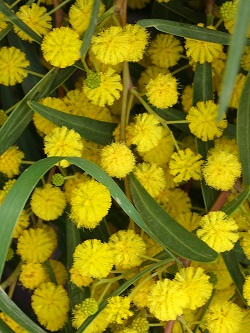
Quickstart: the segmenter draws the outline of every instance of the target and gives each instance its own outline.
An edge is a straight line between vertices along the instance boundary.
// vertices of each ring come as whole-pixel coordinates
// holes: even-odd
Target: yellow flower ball
[[[146,95],[150,103],[160,109],[165,109],[172,106],[177,103],[178,99],[177,83],[177,79],[172,76],[171,74],[167,74],[165,75],[160,73],[154,78],[150,79],[149,83],[146,86]]]
[[[31,208],[34,213],[40,218],[46,221],[50,221],[56,219],[63,214],[63,212],[66,206],[66,198],[64,193],[57,187],[55,187],[50,184],[45,184],[44,188],[36,188],[33,193],[31,197]]]
[[[4,173],[8,178],[11,178],[20,173],[19,168],[24,157],[24,153],[16,146],[11,146],[1,155],[0,156],[0,172]]]
[[[123,178],[127,176],[134,168],[135,164],[135,157],[132,152],[125,144],[121,143],[112,143],[101,150],[100,158],[101,158],[100,164],[104,171],[108,173],[112,177]]]
[[[80,55],[81,41],[77,32],[72,29],[68,27],[62,27],[58,28],[53,28],[50,32],[46,34],[42,42],[41,47],[42,52],[45,59],[48,62],[52,65],[57,67],[64,68],[73,65],[76,61],[80,59]]]

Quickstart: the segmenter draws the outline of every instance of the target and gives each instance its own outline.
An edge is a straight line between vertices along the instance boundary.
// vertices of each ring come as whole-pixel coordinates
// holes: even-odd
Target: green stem
[[[47,13],[49,15],[53,14],[55,12],[62,7],[68,3],[72,1],[73,0],[66,0],[64,1],[60,4]]]
[[[38,77],[43,78],[44,76],[44,75],[30,70],[26,70],[27,73]]]

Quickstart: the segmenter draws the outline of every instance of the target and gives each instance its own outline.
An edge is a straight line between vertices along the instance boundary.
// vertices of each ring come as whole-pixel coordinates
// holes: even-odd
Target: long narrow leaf
[[[178,255],[188,259],[200,262],[209,262],[214,261],[217,257],[217,253],[206,244],[184,228],[184,227],[177,222],[152,198],[135,177],[134,175],[130,175],[131,192],[134,204],[141,215],[146,225],[155,235],[161,244],[163,244]]]
[[[39,113],[39,114],[60,126],[65,126],[71,129],[71,128],[77,131],[82,136],[88,140],[98,143],[103,145],[111,143],[113,138],[112,133],[117,125],[113,123],[111,123],[95,120],[88,118],[80,116],[68,114],[51,108],[38,103],[34,101],[30,101],[28,104],[32,110]]]
[[[245,45],[249,45],[249,40],[250,39],[246,40],[246,36],[250,21],[250,11],[249,0],[240,0],[239,5],[236,21],[228,53],[226,63],[225,72],[223,76],[222,84],[221,93],[219,101],[219,112],[218,119],[222,119],[227,109],[230,98],[235,81],[236,76],[240,66],[240,61],[243,50]]]
[[[240,160],[242,165],[242,173],[244,184],[248,186],[250,185],[250,73],[249,73],[242,92],[239,105],[237,119],[237,129],[236,127],[237,135],[237,140],[239,151]]]
[[[210,42],[226,45],[229,45],[231,40],[231,35],[228,33],[217,31],[202,27],[195,26],[190,24],[182,23],[168,20],[158,19],[144,19],[137,22],[140,26],[145,27],[154,27],[158,30],[162,32],[175,35],[181,37],[190,38]],[[250,39],[248,39],[245,45],[250,45]],[[243,2],[248,2],[248,0],[244,0]],[[248,6],[246,3],[244,7]],[[245,43],[245,38],[244,41]]]

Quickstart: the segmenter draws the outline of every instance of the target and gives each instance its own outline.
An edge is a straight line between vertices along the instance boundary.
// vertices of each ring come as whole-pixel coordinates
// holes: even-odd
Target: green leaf
[[[87,52],[90,45],[93,34],[94,34],[98,19],[98,15],[100,6],[101,0],[96,0],[93,2],[93,6],[91,14],[91,19],[87,30],[84,34],[84,37],[83,42],[81,47],[80,52],[81,57],[85,58]]]
[[[213,100],[212,74],[212,68],[211,63],[206,62],[203,64],[197,63],[195,72],[194,81],[193,104],[194,105],[201,101]],[[200,182],[201,186],[204,204],[207,211],[209,211],[218,196],[218,192],[207,185],[203,179]],[[196,137],[196,142],[197,152],[202,155],[205,160],[208,150],[213,147],[213,141],[208,141],[204,142],[197,138]]]
[[[109,297],[113,297],[114,296],[119,295],[123,292],[129,287],[141,278],[152,271],[172,261],[173,260],[168,258],[168,259],[153,264],[148,267],[127,281],[109,295]],[[104,300],[99,306],[99,308],[96,314],[87,318],[77,331],[74,333],[82,333],[91,323],[100,313],[106,306],[107,304],[107,300]]]
[[[235,197],[234,200],[230,202],[221,208],[220,210],[224,212],[228,215],[230,215],[234,213],[239,207],[248,197],[250,193],[250,189],[248,186],[248,188],[244,190]]]
[[[240,160],[242,165],[242,173],[243,181],[246,186],[250,186],[250,74],[249,72],[241,95],[239,106],[237,113],[237,124],[236,126],[237,140],[239,151]]]
[[[33,40],[39,44],[41,44],[42,40],[41,36],[40,36],[35,32],[28,26],[19,18],[16,15],[5,3],[3,0],[0,0],[0,11],[7,19],[9,21],[20,29],[25,33],[30,36]]]
[[[0,32],[0,40],[1,40],[12,30],[13,26],[11,23],[8,23],[7,27]]]
[[[144,19],[136,22],[143,27],[154,27],[158,30],[162,32],[175,35],[180,37],[189,38],[210,42],[226,45],[229,45],[231,41],[231,34],[223,32],[209,29],[204,27],[200,27],[189,24],[160,19]],[[250,39],[248,39],[246,45],[250,45]],[[249,0],[243,0],[246,2]],[[246,4],[245,7],[249,5]]]
[[[42,116],[56,124],[60,126],[65,126],[78,132],[82,136],[86,139],[103,145],[111,143],[113,139],[112,133],[117,125],[117,124],[95,120],[88,118],[80,116],[68,114],[51,108],[38,103],[33,101],[29,101],[28,104],[32,110],[39,113]]]
[[[21,326],[26,329],[29,333],[46,333],[46,332],[30,319],[27,315],[23,313],[20,309],[9,297],[3,290],[0,286],[0,307],[1,311],[8,315],[10,317]],[[6,331],[2,331],[4,332],[8,333]]]
[[[46,86],[49,87],[50,83],[53,79],[56,74],[55,68],[54,68],[46,74],[30,91],[18,104],[6,121],[0,130],[0,155],[13,144],[14,144],[19,137],[30,122],[32,118],[33,113],[27,105],[27,100],[37,98],[37,96],[42,97],[47,94],[47,90]]]
[[[249,39],[246,39],[246,36],[249,25],[250,19],[250,11],[249,0],[240,0],[234,30],[231,40],[230,46],[227,55],[225,70],[222,81],[221,94],[219,100],[219,110],[218,119],[221,120],[226,112],[231,95],[235,82],[236,76],[240,66],[240,62],[243,50],[245,45],[249,45]]]
[[[133,201],[136,207],[143,219],[146,225],[151,231],[160,245],[165,244],[170,250],[183,257],[192,260],[200,262],[209,262],[214,261],[217,257],[217,253],[201,240],[199,239],[193,234],[188,231],[171,217],[148,193],[139,182],[133,174],[129,176]]]

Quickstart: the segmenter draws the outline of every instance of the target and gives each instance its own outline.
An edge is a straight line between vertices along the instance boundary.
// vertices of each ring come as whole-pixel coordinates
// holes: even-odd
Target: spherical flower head
[[[47,14],[47,11],[45,7],[41,7],[37,4],[35,3],[30,4],[32,5],[22,5],[16,13],[17,17],[19,18],[35,32],[39,35],[42,36],[47,34],[52,27],[51,20],[52,20],[51,16]],[[14,30],[21,39],[31,42],[33,41],[33,39],[16,26],[14,26]]]
[[[139,152],[145,162],[154,163],[155,163],[160,166],[165,166],[169,161],[174,151],[174,145],[173,140],[171,135],[165,132],[163,137],[160,141],[158,145],[147,152]]]
[[[46,270],[42,264],[40,263],[28,263],[26,264],[22,264],[21,268],[21,272],[19,276],[19,280],[24,287],[32,290],[40,286],[41,283],[47,282],[47,274]]]
[[[90,86],[89,81],[87,76],[87,82],[85,79],[83,86],[83,90],[87,97],[93,104],[101,106],[112,105],[116,100],[120,98],[120,94],[123,88],[120,75],[115,72],[112,68],[108,68],[105,72],[98,73],[100,82],[98,86],[95,81],[95,86]],[[92,71],[91,73],[92,77],[93,75]]]
[[[192,178],[198,181],[201,177],[201,167],[203,163],[202,159],[201,161],[202,155],[193,153],[191,149],[187,148],[183,150],[180,150],[172,154],[169,164],[169,171],[174,177],[174,181],[177,183],[190,180]]]
[[[208,42],[200,40],[191,39],[187,38],[185,43],[185,47],[187,56],[191,58],[194,62],[198,62],[202,64],[206,62],[207,62],[211,63],[214,59],[218,57],[220,53],[223,49],[223,45],[215,43]],[[215,28],[211,26],[206,27],[213,30],[215,30]],[[205,25],[201,24],[198,24],[198,26],[202,27]]]
[[[200,215],[194,212],[183,212],[177,216],[176,219],[181,225],[189,231],[191,232],[198,228],[200,220]]]
[[[141,278],[143,279],[138,280],[135,286],[132,290],[131,297],[131,299],[136,306],[136,307],[141,308],[148,307],[149,301],[148,303],[148,298],[150,294],[152,288],[155,284],[155,283],[152,277],[150,280]]]
[[[130,297],[114,296],[110,298],[106,301],[108,301],[107,307],[105,308],[105,312],[107,316],[110,323],[114,323],[121,324],[127,319],[131,316],[133,315],[133,313],[130,309]]]
[[[0,32],[6,28],[7,26],[7,22],[5,21],[5,17],[1,12],[0,14]]]
[[[66,198],[64,193],[57,187],[53,186],[50,184],[45,184],[44,187],[35,189],[31,197],[31,208],[35,215],[44,220],[47,221],[55,220],[62,215],[64,210],[66,206]]]
[[[67,320],[67,314],[69,310],[69,298],[66,291],[62,286],[58,286],[51,282],[47,282],[40,285],[34,292],[31,298],[31,304],[32,308],[37,316],[39,322],[47,329],[51,331],[57,331],[63,327]]]
[[[24,153],[16,146],[11,146],[1,155],[0,156],[0,171],[4,174],[9,178],[11,178],[20,173],[19,168],[21,164],[24,157]]]
[[[186,308],[194,310],[200,307],[206,303],[210,297],[213,289],[213,285],[209,282],[210,276],[206,275],[203,269],[199,267],[197,268],[191,267],[186,268],[181,268],[176,274],[174,280],[180,284],[180,285],[187,294],[189,299],[188,303],[186,304]]]
[[[218,152],[215,148],[214,152],[213,149],[209,155],[208,154],[207,160],[203,168],[203,174],[206,184],[218,190],[226,191],[232,188],[237,178],[239,178],[241,174],[241,165],[239,161],[235,155],[222,151]]]
[[[143,55],[148,42],[148,33],[146,29],[147,28],[140,27],[139,25],[135,25],[127,24],[124,28],[124,34],[126,34],[129,36],[130,44],[130,51],[127,56],[125,60],[129,62],[137,62],[143,58]]]
[[[72,29],[68,27],[61,27],[59,28],[55,28],[45,35],[41,45],[41,49],[44,57],[47,62],[56,67],[64,68],[73,65],[76,61],[80,59],[80,55],[81,41],[77,32]]]
[[[153,64],[159,66],[159,67],[168,68],[170,67],[175,66],[181,57],[181,53],[183,52],[183,48],[179,40],[175,36],[168,34],[158,34],[155,39],[151,42],[149,47],[147,51]]]
[[[228,21],[234,19],[236,15],[237,9],[237,2],[235,1],[227,1],[223,3],[220,8],[220,14],[222,18],[224,21]]]
[[[28,75],[27,68],[30,64],[26,57],[25,53],[18,49],[12,46],[10,47],[5,46],[0,48],[0,70],[1,74],[0,79],[0,84],[7,86],[12,86],[23,81]]]
[[[210,333],[235,333],[239,332],[239,330],[244,314],[243,310],[237,305],[231,302],[223,301],[225,302],[217,302],[210,306],[205,316],[206,326]]]
[[[236,139],[230,139],[224,136],[215,140],[214,141],[214,148],[210,149],[209,152],[210,153],[217,151],[217,152],[224,151],[233,155],[238,159],[239,159],[239,151]]]
[[[176,281],[167,279],[158,281],[151,290],[149,297],[149,310],[158,320],[164,321],[175,320],[177,316],[182,316],[183,310],[186,306],[188,302],[188,297],[184,290],[180,286]]]
[[[142,238],[138,235],[132,230],[121,230],[116,233],[110,236],[109,243],[111,248],[114,254],[115,265],[117,269],[129,269],[140,265],[146,252],[146,245]]]
[[[103,311],[99,314],[98,314],[88,327],[85,330],[86,333],[100,333],[105,331],[106,330],[109,323],[107,316],[105,311]],[[72,324],[75,329],[78,329],[83,323],[87,318],[87,317],[80,307],[78,308],[75,307],[72,320]]]
[[[86,175],[88,174],[82,174],[78,172],[74,173],[73,177],[66,179],[63,189],[67,200],[70,204],[71,198],[72,191],[78,186],[79,182],[80,183],[90,179],[91,178]]]
[[[136,116],[134,120],[134,123],[128,126],[128,130],[130,135],[130,143],[136,145],[139,153],[147,152],[156,147],[160,142],[164,135],[164,130],[156,116],[147,113],[143,113]]]
[[[125,34],[123,29],[118,26],[111,26],[97,35],[92,38],[91,50],[94,54],[97,59],[101,62],[108,65],[116,65],[124,61],[129,56],[131,46],[129,38],[130,38],[129,34]]]
[[[33,116],[33,118],[34,124],[38,132],[41,136],[49,134],[53,129],[58,127],[56,124],[49,120],[45,118],[39,114],[35,112]],[[39,101],[40,105],[41,104],[57,110],[62,112],[69,113],[69,111],[66,105],[63,100],[55,97],[46,97]]]
[[[114,262],[114,255],[111,249],[109,244],[103,243],[99,240],[95,239],[89,239],[78,245],[75,250],[73,256],[74,261],[73,266],[74,267],[85,276],[88,277],[98,278],[101,279],[107,277],[111,270],[113,266]]]
[[[203,141],[212,140],[221,136],[224,130],[227,126],[227,122],[224,118],[220,121],[217,120],[218,110],[218,105],[210,100],[205,102],[198,102],[196,106],[192,107],[189,111],[186,119],[189,123],[189,128],[192,134]]]
[[[202,217],[200,221],[200,229],[198,229],[196,233],[198,237],[208,244],[211,248],[218,252],[230,251],[234,246],[234,245],[239,238],[238,231],[238,226],[233,218],[227,216],[224,212],[220,211],[212,211]]]
[[[31,228],[24,231],[18,239],[17,248],[17,252],[21,257],[22,261],[29,263],[41,263],[47,260],[51,255],[55,249],[57,244],[48,231],[40,228],[35,229]]]
[[[78,304],[73,308],[72,313],[73,318],[72,320],[72,324],[74,328],[78,329],[88,316],[92,315],[96,313],[98,309],[98,305],[97,301],[93,298],[86,298],[82,303]],[[89,328],[88,326],[87,333],[89,329],[90,331],[90,326]]]
[[[130,149],[123,143],[112,143],[102,149],[100,157],[101,159],[100,164],[104,171],[108,173],[112,177],[123,178],[127,176],[134,168],[135,164],[135,157]]]
[[[148,332],[149,328],[149,323],[147,319],[143,317],[136,317],[133,321],[131,325],[131,328],[135,330],[136,332],[143,333]]]
[[[161,191],[163,191],[166,185],[166,183],[163,170],[161,167],[154,163],[151,164],[146,162],[140,163],[142,164],[137,165],[134,171],[135,177],[139,180],[142,185],[148,192],[153,198],[155,198],[159,195]]]
[[[72,191],[71,198],[71,211],[70,216],[78,228],[94,228],[101,222],[102,218],[106,216],[111,205],[111,197],[109,191],[106,186],[99,183],[93,179],[92,179],[85,182],[81,183]]]
[[[146,86],[146,95],[150,103],[160,109],[165,109],[172,106],[177,103],[178,99],[177,83],[177,79],[172,76],[171,74],[166,74],[166,75],[159,73],[156,78],[151,79],[147,85]]]
[[[93,3],[95,2],[92,0],[76,0],[74,4],[70,7],[69,14],[69,22],[72,26],[77,32],[80,35],[85,31],[87,30],[91,18]],[[99,17],[103,14],[105,10],[105,6],[101,3],[99,8],[98,17]]]
[[[52,130],[49,134],[45,136],[44,141],[44,150],[45,154],[49,157],[56,156],[66,156],[81,157],[83,148],[83,145],[80,134],[75,131],[64,126],[58,127]],[[59,166],[63,167],[67,167],[71,164],[67,161],[63,160],[58,163]]]
[[[181,103],[184,111],[187,113],[188,113],[193,104],[193,87],[190,85],[186,85],[182,93],[181,99]]]
[[[241,95],[246,79],[246,75],[239,73],[236,78],[236,80],[234,86],[228,106],[230,106],[229,107],[238,109]],[[221,88],[219,91],[219,95],[221,92]]]
[[[63,285],[66,283],[68,276],[68,272],[65,267],[60,261],[51,259],[49,260],[49,264],[52,270],[56,281],[58,285]],[[50,281],[50,277],[48,275],[48,281],[46,281],[46,282]]]
[[[52,177],[52,181],[51,179],[52,184],[59,187],[63,185],[65,180],[64,179],[63,175],[59,173],[55,173]]]
[[[150,79],[155,78],[156,78],[158,74],[169,74],[169,70],[167,68],[163,68],[158,66],[153,65],[149,65],[141,74],[141,75],[138,81],[138,87],[141,93],[145,94],[146,92],[146,86],[150,80]]]

